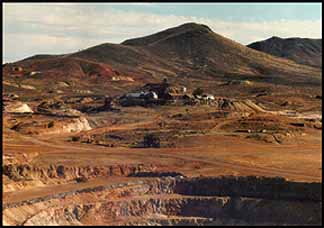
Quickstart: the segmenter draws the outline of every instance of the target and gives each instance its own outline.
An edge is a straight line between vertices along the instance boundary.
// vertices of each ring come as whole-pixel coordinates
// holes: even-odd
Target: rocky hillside
[[[160,32],[149,36],[127,40],[118,45],[108,44],[102,44],[72,55],[74,57],[91,59],[91,61],[104,62],[118,68],[126,69],[130,67],[135,67],[141,74],[145,74],[149,73],[150,76],[187,76],[195,78],[205,78],[209,76],[217,78],[236,76],[274,78],[278,79],[282,76],[288,81],[290,75],[294,75],[294,80],[299,77],[313,77],[320,74],[319,70],[309,67],[299,65],[291,61],[281,59],[256,51],[250,49],[238,43],[224,37],[212,31],[208,26],[192,23],[188,23],[183,25]],[[271,80],[279,83],[281,80]]]
[[[317,67],[322,67],[322,39],[317,39],[295,38],[289,38],[285,39],[278,37],[274,36],[266,40],[255,42],[248,45],[248,47],[276,56],[281,57],[295,61],[297,63],[304,64]]]
[[[15,67],[22,67],[23,74],[28,76],[36,74],[42,76],[33,84],[42,84],[42,79],[47,88],[55,86],[53,82],[62,81],[77,85],[79,90],[91,87],[98,91],[109,91],[113,93],[127,89],[143,83],[160,81],[165,77],[171,79],[228,80],[242,78],[257,81],[267,82],[273,84],[279,84],[290,85],[294,84],[309,85],[321,85],[321,69],[298,64],[292,61],[270,55],[254,50],[222,36],[212,31],[208,26],[194,23],[188,23],[145,37],[127,40],[119,44],[113,44],[107,43],[96,46],[74,53],[63,55],[38,55],[4,66],[4,79],[18,73],[11,70]],[[111,81],[120,81],[113,85]]]

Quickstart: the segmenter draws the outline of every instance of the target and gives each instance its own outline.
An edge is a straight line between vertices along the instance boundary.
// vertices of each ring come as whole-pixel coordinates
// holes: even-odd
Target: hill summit
[[[269,83],[290,85],[296,83],[300,85],[307,84],[317,85],[321,83],[321,69],[299,64],[293,61],[277,57],[255,50],[216,33],[212,29],[205,25],[194,23],[187,23],[182,25],[164,30],[148,36],[126,40],[120,44],[104,43],[78,52],[60,55],[38,55],[10,64],[16,66],[23,67],[25,72],[41,72],[50,82],[72,80],[85,87],[92,84],[98,87],[105,85],[107,89],[112,87],[110,81],[117,80],[126,87],[153,82],[158,82],[165,78],[177,80],[186,78],[192,80],[233,80],[241,79],[253,81],[261,81]],[[7,66],[4,70],[6,76],[12,67]],[[114,86],[116,92],[122,89]],[[189,82],[183,81],[184,86]]]

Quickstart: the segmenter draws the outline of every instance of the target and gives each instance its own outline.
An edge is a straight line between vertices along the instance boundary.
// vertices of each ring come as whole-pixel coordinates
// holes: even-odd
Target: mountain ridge
[[[215,80],[229,80],[243,78],[260,81],[265,80],[270,83],[277,84],[302,83],[321,84],[321,73],[320,69],[309,66],[298,64],[291,60],[280,58],[252,49],[216,33],[207,26],[194,23],[187,23],[182,25],[164,30],[148,36],[126,40],[120,44],[103,43],[77,52],[63,55],[37,55],[17,62],[13,65],[20,65],[31,71],[43,71],[45,75],[56,75],[52,78],[69,78],[73,77],[80,78],[87,80],[87,76],[105,79],[119,74],[129,76],[139,83],[144,83],[158,81],[165,77],[170,78],[176,78],[182,75],[192,79]]]
[[[267,53],[275,56],[284,58],[292,60],[300,64],[304,64],[309,65],[315,67],[322,67],[322,39],[301,38],[297,37],[285,38],[274,36],[265,40],[254,42],[246,46],[253,49]]]

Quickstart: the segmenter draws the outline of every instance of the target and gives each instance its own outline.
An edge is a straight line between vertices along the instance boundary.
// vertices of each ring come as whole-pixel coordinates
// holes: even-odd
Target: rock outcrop
[[[91,165],[79,167],[70,166],[62,165],[51,165],[43,167],[38,166],[34,166],[27,164],[11,164],[3,166],[3,174],[10,180],[17,182],[22,181],[27,181],[38,180],[45,183],[51,181],[55,180],[68,182],[77,180],[77,178],[84,177],[87,179],[92,179],[97,177],[120,176],[131,176],[140,173],[151,172],[155,171],[157,167],[150,164],[117,165],[105,166],[91,166]]]
[[[4,105],[4,111],[8,113],[14,113],[12,114],[23,113],[33,113],[33,111],[29,106],[28,104],[21,102],[11,102]]]
[[[62,101],[51,100],[49,101],[45,101],[38,105],[37,108],[37,113],[47,115],[61,117],[77,117],[81,116],[81,112],[80,112],[77,110],[70,108]]]

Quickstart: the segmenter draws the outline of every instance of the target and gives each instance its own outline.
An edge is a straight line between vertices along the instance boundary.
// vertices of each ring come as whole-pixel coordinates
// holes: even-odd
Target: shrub
[[[78,136],[72,136],[71,141],[76,142],[80,140],[80,137]]]
[[[54,127],[54,121],[52,121],[48,123],[48,128],[50,128]]]
[[[152,134],[149,134],[149,133],[145,135],[144,134],[143,145],[146,148],[154,147],[155,148],[159,148],[160,146],[160,138]]]
[[[80,176],[82,177],[78,177],[75,179],[77,183],[83,183],[88,181],[88,179],[84,176]]]
[[[203,95],[204,92],[202,88],[197,88],[193,91],[193,95],[195,96],[199,96]]]

